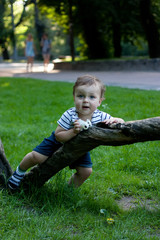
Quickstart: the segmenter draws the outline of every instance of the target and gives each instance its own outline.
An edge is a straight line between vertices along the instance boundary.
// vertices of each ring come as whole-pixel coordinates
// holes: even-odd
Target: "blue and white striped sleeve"
[[[113,117],[109,114],[104,112],[103,111],[101,117],[102,121],[103,121],[107,119],[111,119]]]
[[[69,110],[67,110],[67,111],[63,113],[63,114],[59,120],[57,122],[60,126],[66,130],[69,130],[71,128],[72,124],[72,116]]]

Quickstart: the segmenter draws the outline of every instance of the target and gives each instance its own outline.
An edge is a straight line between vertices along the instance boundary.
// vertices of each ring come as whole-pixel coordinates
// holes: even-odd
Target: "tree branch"
[[[18,22],[15,24],[15,28],[19,26],[22,22],[25,14],[25,11],[27,6],[33,2],[29,0],[27,1],[28,0],[24,1],[23,2],[23,9],[20,17]]]
[[[31,187],[33,188],[40,187],[55,174],[67,166],[71,164],[87,152],[101,145],[116,146],[132,144],[139,142],[151,141],[155,141],[160,140],[160,117],[154,117],[156,118],[143,119],[145,120],[130,121],[123,124],[116,124],[109,127],[100,122],[97,126],[93,126],[87,130],[83,131],[74,138],[67,142],[60,148],[49,158],[42,164],[38,165],[31,169],[29,173],[26,174],[22,182],[22,185],[25,190],[29,191]],[[0,148],[0,168],[5,169],[4,173],[6,178],[11,175],[12,171],[6,159],[3,162],[4,155]],[[0,176],[0,183],[4,182],[4,177],[3,180]],[[1,170],[0,175],[1,176],[2,171]]]
[[[102,124],[98,124],[99,127],[95,126],[91,127],[87,131],[83,131],[74,138],[67,142],[42,164],[32,168],[30,172],[26,174],[23,183],[24,187],[28,189],[31,184],[40,188],[45,182],[62,169],[71,164],[87,152],[101,145],[115,146],[126,145],[135,143],[140,142],[160,140],[160,117],[155,117],[157,118],[152,118],[143,120],[127,122],[123,124],[117,124],[111,127],[115,128],[106,128],[106,125]]]

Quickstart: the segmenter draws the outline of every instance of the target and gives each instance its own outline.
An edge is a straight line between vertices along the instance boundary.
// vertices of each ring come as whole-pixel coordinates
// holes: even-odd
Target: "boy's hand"
[[[74,133],[77,134],[81,131],[81,126],[78,120],[75,120],[74,125]]]
[[[106,124],[106,125],[110,125],[120,123],[124,123],[125,121],[123,119],[119,118],[110,118],[112,119],[107,119],[102,122]]]

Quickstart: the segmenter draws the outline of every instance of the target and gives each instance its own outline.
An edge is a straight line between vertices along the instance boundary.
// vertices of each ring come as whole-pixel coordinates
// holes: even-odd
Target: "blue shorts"
[[[63,145],[62,143],[56,141],[55,134],[55,132],[52,132],[51,136],[47,138],[43,138],[45,139],[37,146],[32,150],[35,151],[49,157]],[[69,167],[72,169],[73,169],[79,166],[87,168],[92,168],[92,163],[90,155],[90,153],[88,152],[82,156],[77,160],[70,165]]]

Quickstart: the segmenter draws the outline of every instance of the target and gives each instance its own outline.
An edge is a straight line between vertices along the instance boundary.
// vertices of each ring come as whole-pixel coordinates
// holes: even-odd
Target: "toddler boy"
[[[116,118],[112,117],[107,113],[101,111],[97,109],[101,104],[102,101],[104,100],[105,88],[101,81],[93,76],[85,75],[78,78],[73,87],[73,92],[74,102],[75,106],[64,112],[60,119],[57,121],[58,125],[55,131],[56,132],[52,132],[51,136],[43,140],[42,143],[34,148],[32,152],[28,153],[23,159],[20,164],[15,171],[8,181],[8,187],[13,190],[16,190],[19,186],[27,170],[37,164],[41,164],[57,150],[65,142],[76,136],[81,130],[81,126],[78,119],[85,121],[90,120],[93,125],[103,121],[105,124],[122,123],[125,121],[120,118]],[[72,164],[69,168],[76,169],[76,173],[73,175],[69,181],[69,184],[73,184],[76,188],[77,187],[81,186],[84,181],[89,177],[92,172],[92,164],[89,151]]]

